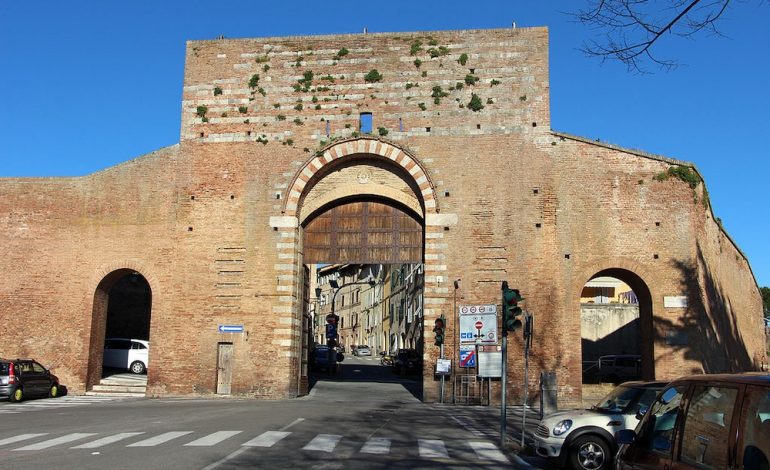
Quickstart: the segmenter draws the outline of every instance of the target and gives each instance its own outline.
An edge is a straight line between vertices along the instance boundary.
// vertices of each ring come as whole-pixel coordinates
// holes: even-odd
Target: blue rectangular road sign
[[[221,333],[241,333],[245,330],[244,329],[243,325],[219,325],[218,330]]]
[[[470,348],[464,347],[460,347],[465,349],[460,349],[460,367],[465,368],[476,368],[476,352],[475,347]]]

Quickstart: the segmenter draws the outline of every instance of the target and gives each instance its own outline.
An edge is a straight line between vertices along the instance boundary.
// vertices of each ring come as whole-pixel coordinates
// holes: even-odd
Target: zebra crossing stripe
[[[64,444],[78,440],[95,435],[97,433],[73,433],[57,438],[48,440],[38,443],[15,449],[12,451],[30,451],[46,449],[57,445]]]
[[[484,460],[505,463],[510,463],[507,458],[495,445],[490,442],[484,441],[472,441],[468,443],[472,447],[479,459]]]
[[[361,450],[361,453],[378,454],[388,454],[390,450],[391,440],[386,438],[373,437],[368,440],[365,444]]]
[[[188,443],[184,446],[211,446],[219,443],[229,438],[242,432],[243,431],[218,431]]]
[[[38,437],[47,435],[47,433],[37,433],[35,434],[23,434],[8,438],[0,440],[0,446],[14,443]]]
[[[427,458],[447,458],[449,457],[445,446],[443,440],[430,440],[418,439],[419,451],[420,457]]]
[[[147,439],[129,445],[126,447],[150,447],[158,445],[188,434],[192,433],[192,431],[178,431],[176,432],[167,432],[151,438]]]
[[[278,442],[287,436],[291,434],[291,432],[279,431],[268,431],[241,445],[247,447],[271,447]]]
[[[315,451],[332,452],[341,438],[343,437],[339,435],[319,434],[305,446],[304,445],[303,450]]]
[[[110,444],[132,437],[139,435],[144,434],[144,432],[127,432],[125,433],[121,433],[106,437],[87,443],[72,447],[72,449],[89,449],[101,447]]]

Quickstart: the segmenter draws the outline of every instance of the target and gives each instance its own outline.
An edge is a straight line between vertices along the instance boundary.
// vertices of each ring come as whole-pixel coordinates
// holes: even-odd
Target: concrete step
[[[146,386],[144,385],[129,386],[117,385],[107,385],[102,384],[98,385],[94,385],[91,391],[98,392],[125,393],[146,393]]]
[[[139,393],[140,392],[120,392],[98,391],[92,391],[94,390],[85,392],[86,397],[87,396],[115,397],[144,397],[147,395],[143,392]]]
[[[114,377],[104,378],[100,380],[100,384],[103,385],[131,386],[146,386],[147,380],[147,376],[136,376],[135,378],[129,377]]]

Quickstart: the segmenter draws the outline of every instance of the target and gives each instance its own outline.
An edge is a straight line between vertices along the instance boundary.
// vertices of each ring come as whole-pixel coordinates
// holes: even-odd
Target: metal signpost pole
[[[442,372],[441,374],[440,393],[440,403],[443,404],[444,402],[444,394],[445,380],[445,376],[446,374]],[[444,360],[444,347],[443,342],[440,347],[440,360]]]
[[[502,353],[501,376],[501,421],[500,425],[501,429],[500,434],[500,443],[501,449],[505,449],[506,423],[506,394],[507,372],[507,332],[503,326],[502,336]]]
[[[528,311],[525,315],[524,338],[524,354],[525,358],[524,377],[524,395],[522,414],[522,422],[521,445],[523,449],[525,440],[526,424],[526,415],[528,395],[528,370],[529,348],[529,339],[527,329],[531,320]]]

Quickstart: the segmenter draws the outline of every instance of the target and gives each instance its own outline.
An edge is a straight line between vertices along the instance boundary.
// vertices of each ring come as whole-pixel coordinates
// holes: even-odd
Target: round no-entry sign
[[[477,321],[475,324],[475,328],[480,330],[483,327],[483,323],[481,321]]]

